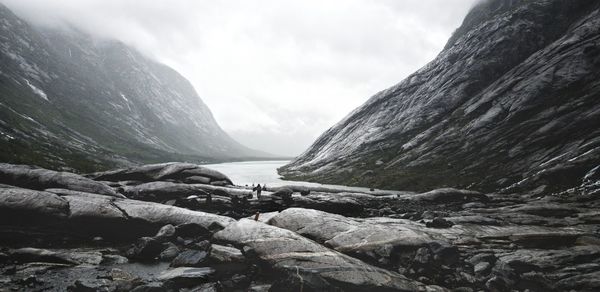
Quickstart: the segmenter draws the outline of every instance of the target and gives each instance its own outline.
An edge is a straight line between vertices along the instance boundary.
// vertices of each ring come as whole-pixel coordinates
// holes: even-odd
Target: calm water
[[[283,181],[277,173],[277,168],[278,168],[288,163],[290,161],[250,161],[248,162],[235,162],[215,164],[203,165],[209,168],[220,171],[226,175],[237,185],[266,184],[273,187],[287,185],[313,185],[317,186],[320,185],[306,182]]]
[[[278,187],[288,185],[294,185],[312,187],[333,188],[349,191],[372,192],[368,188],[331,185],[308,182],[300,181],[290,181],[282,180],[277,171],[278,168],[288,163],[290,161],[250,161],[248,162],[235,162],[203,165],[209,168],[219,171],[226,175],[232,180],[234,184],[242,186],[246,185],[259,184],[274,187]]]

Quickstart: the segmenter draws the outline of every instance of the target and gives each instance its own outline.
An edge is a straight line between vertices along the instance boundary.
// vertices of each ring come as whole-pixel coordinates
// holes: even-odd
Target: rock
[[[487,196],[481,193],[473,191],[466,190],[462,190],[451,188],[444,188],[442,189],[438,189],[424,193],[408,196],[409,200],[423,201],[435,203],[467,202],[478,201],[486,201],[490,199]]]
[[[175,244],[168,242],[161,253],[159,255],[159,259],[162,261],[170,261],[172,260],[179,255],[181,251],[180,250]]]
[[[151,182],[133,186],[127,186],[123,188],[123,193],[129,198],[139,200],[147,201],[162,202],[173,199],[182,199],[191,196],[206,197],[207,193],[203,190],[193,185],[178,183],[158,181],[159,182]]]
[[[211,183],[211,179],[207,177],[201,176],[191,176],[184,179],[183,182],[189,184],[209,184]]]
[[[173,225],[169,224],[167,224],[160,229],[155,236],[156,239],[163,240],[167,240],[174,237],[176,233],[176,229]]]
[[[248,287],[250,283],[250,279],[246,276],[244,275],[236,274],[221,282],[222,285],[224,290],[226,290],[230,291],[236,289],[244,288]]]
[[[101,223],[100,221],[110,221],[114,224],[122,223],[128,219],[127,215],[112,203],[116,200],[112,197],[82,192],[67,191],[69,192],[59,192],[64,195],[62,196],[69,204],[69,211],[70,209],[69,219],[76,220],[94,220],[96,224]],[[88,227],[94,230],[98,229],[92,223]]]
[[[189,287],[199,283],[206,282],[210,280],[215,271],[211,268],[207,267],[201,268],[180,267],[176,268],[169,269],[161,273],[157,278],[157,280],[164,282],[172,287]]]
[[[248,292],[267,292],[272,291],[271,288],[272,285],[268,284],[264,284],[252,283],[248,289]]]
[[[431,221],[426,223],[426,227],[435,228],[449,228],[453,226],[454,224],[454,223],[443,218],[438,218],[435,218]]]
[[[577,289],[581,291],[598,291],[600,288],[600,271],[576,275],[566,278],[559,280],[556,284],[556,286],[564,291],[572,291]]]
[[[211,266],[215,269],[218,274],[231,274],[240,273],[247,270],[248,268],[245,257],[239,249],[231,247],[213,244],[210,250],[209,261]]]
[[[129,260],[125,257],[118,255],[112,255],[108,254],[110,255],[103,255],[102,265],[110,265],[108,266],[119,265],[124,264],[129,262]]]
[[[475,266],[476,265],[483,262],[487,262],[493,264],[495,263],[497,258],[496,257],[494,254],[488,253],[482,253],[474,256],[469,259],[468,258],[468,262]]]
[[[492,268],[492,264],[488,262],[480,262],[474,266],[474,272],[479,275],[484,275],[488,274],[491,270]]]
[[[185,290],[181,290],[183,291],[186,292],[216,292],[220,291],[220,285],[219,285],[216,283],[206,283],[199,286]],[[225,290],[228,291],[230,290]]]
[[[219,263],[227,263],[244,262],[245,258],[241,251],[237,248],[225,246],[221,245],[213,244],[210,251],[210,257],[211,261]]]
[[[14,212],[25,217],[40,215],[62,218],[66,218],[69,213],[69,203],[64,199],[56,195],[51,193],[32,190],[17,188],[0,188],[0,210],[5,214],[9,212]],[[17,217],[12,219],[18,222]]]
[[[171,263],[171,267],[201,267],[207,259],[208,254],[206,251],[196,250],[185,250],[178,255]]]
[[[210,181],[225,181],[230,185],[232,185],[231,180],[223,174],[217,171],[194,164],[173,162],[171,163],[153,164],[130,168],[90,174],[89,176],[96,180],[117,181],[122,181],[131,180],[147,182],[159,181],[163,181],[168,179],[181,182],[185,182],[185,180],[191,177],[204,177],[210,179]]]
[[[186,238],[193,238],[209,236],[210,232],[207,228],[202,226],[203,225],[192,223],[184,223],[176,226],[176,231],[175,235],[179,237]]]
[[[60,188],[117,197],[124,197],[117,193],[109,186],[103,183],[92,180],[73,173],[62,172],[58,172],[50,170],[23,165],[16,165],[0,163],[0,183],[37,190],[42,190],[52,188]]]
[[[223,228],[236,220],[226,217],[203,212],[193,211],[181,208],[154,203],[131,200],[118,200],[114,202],[117,207],[127,213],[130,219],[144,222],[148,224],[163,226],[167,224],[178,225],[188,223],[194,223],[212,231],[216,228]]]
[[[310,209],[321,210],[327,212],[351,216],[359,214],[364,211],[365,201],[374,200],[378,200],[380,199],[374,196],[354,194],[345,193],[329,194],[314,192],[312,194],[300,197],[294,198],[292,206]]]
[[[134,288],[131,292],[163,292],[166,290],[162,282],[151,282],[151,283],[140,285]]]
[[[127,257],[140,260],[152,260],[159,256],[162,251],[163,251],[163,247],[162,243],[158,240],[150,237],[141,237],[127,252]]]
[[[200,241],[194,241],[190,244],[187,244],[186,246],[192,249],[204,251],[209,251],[210,247],[211,249],[211,245],[210,241],[206,240],[202,240]]]
[[[10,251],[10,257],[15,260],[22,262],[45,262],[76,265],[83,264],[98,265],[102,262],[103,258],[101,253],[97,252],[80,251],[70,250],[53,250],[33,248],[18,248]]]
[[[278,189],[270,195],[277,197],[284,199],[291,199],[293,193],[293,189],[283,187]]]
[[[248,219],[241,220],[216,233],[214,237],[217,240],[243,246],[250,248],[257,257],[276,271],[286,276],[287,290],[298,289],[300,284],[304,289],[327,290],[342,289],[358,291],[372,291],[373,289],[406,291],[425,290],[424,285],[395,273],[371,266],[359,260],[328,249],[293,232]]]
[[[75,281],[73,285],[69,287],[68,291],[77,292],[90,292],[105,291],[109,291],[114,290],[109,288],[111,285],[110,281],[103,279],[82,279]]]
[[[579,212],[576,208],[570,207],[564,205],[548,203],[536,203],[534,204],[529,204],[515,208],[511,209],[511,211],[535,215],[545,217],[551,217],[562,218],[574,215]]]
[[[426,265],[430,263],[432,261],[432,257],[431,253],[429,249],[425,247],[422,247],[418,249],[417,250],[413,260],[415,262],[422,265]]]

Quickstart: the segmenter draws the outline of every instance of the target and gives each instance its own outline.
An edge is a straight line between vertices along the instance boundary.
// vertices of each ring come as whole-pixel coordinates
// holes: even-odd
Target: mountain
[[[553,0],[520,1],[516,0],[493,0],[479,2],[468,14],[440,54],[431,62],[398,84],[378,93],[318,138],[308,150],[279,171],[287,178],[324,182],[412,190],[425,190],[441,187],[459,187],[485,191],[531,190],[556,192],[580,185],[586,175],[593,175],[600,162],[600,2],[589,0],[573,1]]]
[[[96,39],[73,28],[50,29],[33,26],[22,20],[0,4],[0,144],[0,160],[5,162],[35,164],[51,168],[70,168],[82,171],[90,171],[125,164],[174,160],[185,160],[197,162],[240,159],[267,155],[242,146],[231,138],[219,127],[208,108],[201,100],[190,83],[173,69],[152,60],[120,42]]]

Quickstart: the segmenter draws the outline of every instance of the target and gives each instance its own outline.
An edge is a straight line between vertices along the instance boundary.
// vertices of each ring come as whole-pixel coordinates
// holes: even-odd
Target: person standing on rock
[[[260,199],[262,190],[262,188],[260,184],[258,184],[256,188],[257,194],[257,198]]]

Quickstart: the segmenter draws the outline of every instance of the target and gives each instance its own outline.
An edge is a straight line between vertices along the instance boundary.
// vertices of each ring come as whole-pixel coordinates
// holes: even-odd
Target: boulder
[[[147,201],[163,202],[172,199],[185,198],[191,196],[206,197],[208,193],[192,185],[179,183],[167,182],[158,181],[160,182],[151,182],[133,186],[126,186],[122,188],[123,192],[128,198]]]
[[[294,198],[292,206],[302,208],[319,210],[327,212],[349,216],[359,214],[363,211],[366,204],[365,201],[372,200],[380,201],[381,199],[375,196],[359,194],[344,193],[330,194],[313,192],[309,195]]]
[[[449,228],[453,226],[455,224],[454,223],[446,219],[437,217],[438,218],[435,218],[431,221],[430,222],[426,222],[426,227],[433,228]]]
[[[188,249],[190,250],[185,250],[178,255],[171,263],[171,267],[199,267],[203,266],[203,263],[207,260],[208,252],[201,250],[194,250]]]
[[[245,257],[239,249],[232,247],[225,246],[216,244],[213,244],[210,249],[209,262],[212,267],[220,274],[231,274],[240,273],[246,271],[248,268]]]
[[[217,241],[227,242],[248,249],[259,259],[281,275],[281,279],[286,279],[287,291],[307,289],[321,291],[340,290],[363,291],[385,290],[406,291],[424,291],[427,287],[421,283],[410,280],[401,275],[369,265],[359,260],[329,249],[303,237],[293,232],[248,219],[241,220],[216,233],[214,237]]]
[[[189,287],[199,283],[206,282],[211,278],[215,271],[211,267],[196,268],[184,267],[175,268],[169,269],[165,271],[158,275],[157,280],[164,282],[168,285],[172,287]]]
[[[9,212],[26,217],[33,214],[65,218],[69,216],[69,202],[55,194],[52,193],[18,188],[0,188],[0,208],[2,214],[1,216]],[[13,218],[15,223],[21,221],[19,218]]]
[[[37,190],[42,190],[52,188],[60,188],[117,197],[124,197],[116,192],[114,189],[107,185],[76,174],[65,172],[60,172],[24,165],[16,165],[0,163],[0,183]]]
[[[157,239],[162,240],[166,240],[170,239],[174,237],[176,233],[176,229],[173,225],[169,224],[168,224],[160,228],[154,237]]]
[[[229,178],[223,174],[219,172],[199,165],[188,163],[171,162],[167,163],[153,164],[104,172],[92,173],[87,176],[96,180],[117,181],[125,181],[130,180],[148,182],[170,180],[181,182],[185,182],[186,179],[192,177],[204,177],[210,179],[210,181],[226,181],[229,185],[233,184]]]
[[[284,199],[289,199],[291,198],[294,191],[292,189],[284,187],[278,189],[270,195],[277,197]]]
[[[163,226],[167,224],[178,225],[186,223],[194,223],[199,225],[206,229],[211,230],[222,228],[236,221],[231,218],[203,212],[193,211],[187,209],[155,203],[132,200],[116,200],[113,204],[126,213],[130,220],[134,220],[155,226]]]
[[[180,249],[174,244],[170,242],[168,242],[163,246],[163,250],[159,255],[159,259],[162,261],[171,261],[181,253]]]

